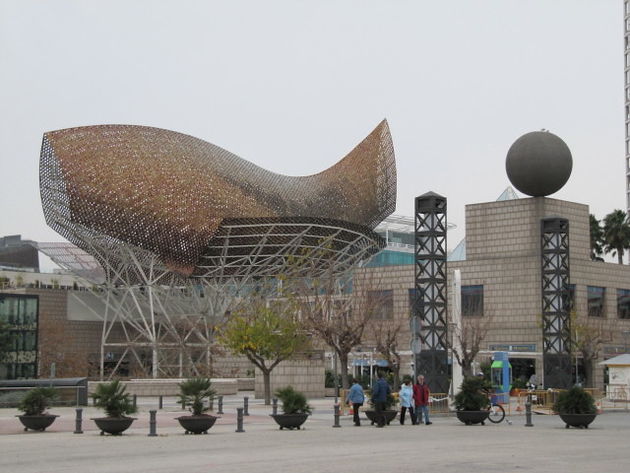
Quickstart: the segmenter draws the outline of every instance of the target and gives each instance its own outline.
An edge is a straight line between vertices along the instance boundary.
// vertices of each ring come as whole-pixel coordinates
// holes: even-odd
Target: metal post
[[[181,402],[181,406],[182,410],[185,410],[185,407],[186,403],[184,399],[182,399]]]
[[[334,375],[335,389],[335,393],[334,404],[338,404],[339,389],[338,386],[338,362],[337,353],[335,350],[334,355]]]
[[[531,405],[532,407],[532,395],[528,393],[526,404],[525,403],[526,411],[526,421],[525,426],[529,427],[533,427],[532,418]]]
[[[82,428],[82,408],[78,408],[77,407],[76,412],[75,430],[74,433],[77,434],[81,434],[83,433]]]
[[[159,403],[158,405],[159,409],[163,409],[163,397],[161,394],[159,397]]]
[[[277,398],[273,398],[272,401],[272,415],[277,415],[278,405],[278,400]]]
[[[223,396],[218,396],[218,409],[217,414],[223,414]]]
[[[248,416],[249,416],[248,409],[248,403],[249,399],[248,396],[244,396],[244,402],[243,415]]]
[[[237,427],[236,432],[238,433],[245,432],[243,428],[243,408],[237,408]]]
[[[340,428],[341,426],[339,422],[340,420],[340,408],[339,404],[335,404],[334,407],[334,423],[333,427],[336,428]]]
[[[156,429],[156,418],[157,410],[151,410],[149,411],[150,417],[149,428],[149,432],[148,436],[157,436]]]
[[[137,407],[137,396],[135,393],[133,396],[133,406],[135,410]]]
[[[210,398],[209,401],[209,410],[212,411],[214,410],[214,398]]]

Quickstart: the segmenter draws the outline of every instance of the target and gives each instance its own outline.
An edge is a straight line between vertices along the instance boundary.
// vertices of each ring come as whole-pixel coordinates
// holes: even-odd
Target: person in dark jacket
[[[391,388],[384,378],[382,372],[378,372],[377,376],[378,378],[372,390],[372,398],[375,408],[375,416],[377,423],[376,427],[385,427],[385,417],[384,413],[387,397],[391,392]]]
[[[364,403],[364,393],[362,387],[359,383],[357,379],[353,379],[353,383],[350,389],[346,398],[346,404],[352,404],[353,410],[353,420],[355,426],[360,426],[359,409]]]
[[[416,411],[416,423],[418,424],[422,423],[422,417],[424,413],[425,425],[431,425],[432,423],[429,419],[428,407],[430,395],[430,391],[428,386],[425,382],[424,375],[418,375],[417,382],[413,387],[413,394]]]

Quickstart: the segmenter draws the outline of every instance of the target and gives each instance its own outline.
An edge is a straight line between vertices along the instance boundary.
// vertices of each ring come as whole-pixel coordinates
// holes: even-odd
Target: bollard
[[[237,408],[237,428],[235,432],[239,433],[244,432],[245,432],[243,428],[243,408]]]
[[[149,432],[148,436],[157,436],[156,429],[156,418],[157,410],[150,410],[149,412],[150,416],[149,427]]]
[[[334,405],[334,423],[333,427],[336,428],[340,428],[341,426],[339,422],[340,420],[340,407],[338,403]]]
[[[273,398],[272,401],[272,415],[277,415],[278,405],[278,400],[277,398]]]
[[[530,427],[534,426],[533,425],[532,420],[532,413],[531,409],[532,403],[532,399],[531,394],[528,394],[526,404],[525,403],[526,411],[526,421],[525,426]]]
[[[82,408],[77,408],[76,410],[76,414],[75,429],[74,434],[81,434],[83,433],[82,428]]]
[[[135,393],[133,396],[133,406],[135,410],[137,407],[137,396]]]
[[[158,408],[161,409],[163,409],[163,396],[161,395],[160,394],[159,399]]]
[[[243,415],[248,416],[249,416],[248,409],[248,403],[249,399],[248,396],[244,396],[244,408]]]
[[[184,399],[182,399],[181,402],[181,406],[182,410],[185,410],[186,403]]]
[[[218,396],[218,409],[217,414],[223,414],[223,396]]]
[[[209,410],[212,411],[214,410],[214,398],[210,398],[209,403]]]

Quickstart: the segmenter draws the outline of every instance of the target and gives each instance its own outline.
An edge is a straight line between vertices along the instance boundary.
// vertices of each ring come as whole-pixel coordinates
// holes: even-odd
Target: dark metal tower
[[[412,325],[415,329],[413,335],[416,348],[414,371],[416,376],[420,374],[425,375],[430,388],[434,392],[448,393],[449,384],[447,349],[447,274],[446,269],[447,247],[447,199],[430,191],[415,199],[415,293]]]
[[[569,305],[569,221],[563,218],[554,217],[541,219],[541,257],[542,309],[543,354],[544,387],[567,388],[572,385],[571,366],[571,341]]]

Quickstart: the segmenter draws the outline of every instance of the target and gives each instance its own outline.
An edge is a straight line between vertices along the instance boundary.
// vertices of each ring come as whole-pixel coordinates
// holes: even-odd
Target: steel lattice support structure
[[[415,295],[413,315],[417,322],[411,325],[417,327],[415,336],[419,337],[421,351],[415,355],[414,375],[424,374],[433,392],[447,393],[449,386],[447,347],[447,273],[446,269],[447,249],[447,199],[437,194],[430,192],[415,198]]]
[[[572,386],[571,367],[571,339],[569,305],[569,280],[570,276],[569,255],[569,220],[562,218],[553,217],[541,219],[541,262],[543,361],[544,383],[545,387],[566,388]]]
[[[44,133],[40,161],[40,187],[44,214],[48,225],[75,245],[60,252],[53,248],[58,264],[99,285],[93,293],[103,304],[102,314],[101,374],[108,349],[117,349],[149,369],[152,376],[181,374],[185,364],[197,375],[203,364],[210,365],[213,329],[249,285],[263,278],[298,275],[290,263],[298,257],[310,259],[311,277],[323,273],[346,273],[383,248],[386,242],[372,230],[396,209],[396,173],[393,146],[387,123],[384,119],[368,136],[335,165],[313,176],[284,176],[263,169],[215,145],[181,133],[150,127],[123,125],[88,126]]]

